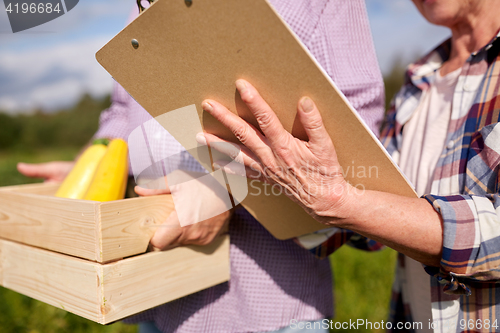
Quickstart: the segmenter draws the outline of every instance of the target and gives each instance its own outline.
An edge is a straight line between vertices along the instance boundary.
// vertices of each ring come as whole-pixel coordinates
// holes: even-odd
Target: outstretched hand
[[[71,161],[53,161],[53,162],[33,164],[23,163],[18,163],[17,168],[20,173],[28,177],[37,178],[43,178],[47,182],[62,182],[74,166],[75,162]]]
[[[225,141],[211,134],[202,133],[197,136],[197,140],[201,143],[205,141],[211,146],[246,166],[247,177],[278,184],[284,188],[287,195],[302,206],[308,213],[320,222],[328,223],[332,216],[342,218],[347,213],[342,208],[349,192],[352,188],[345,180],[338,162],[334,146],[325,128],[320,114],[314,102],[306,96],[300,100],[298,106],[298,117],[305,130],[309,140],[305,142],[294,137],[284,129],[277,116],[252,85],[245,80],[237,80],[236,86],[242,98],[258,122],[261,132],[217,102],[212,100],[206,100],[201,104],[204,109],[231,131],[243,145],[229,144],[216,144]],[[231,172],[230,168],[225,171]]]

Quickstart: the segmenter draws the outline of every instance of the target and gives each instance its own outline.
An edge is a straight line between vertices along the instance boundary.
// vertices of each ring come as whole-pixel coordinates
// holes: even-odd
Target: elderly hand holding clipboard
[[[243,80],[237,80],[236,86],[242,98],[257,120],[262,133],[215,101],[206,99],[201,107],[230,129],[243,145],[213,145],[223,140],[209,133],[201,133],[197,137],[201,144],[205,141],[214,148],[235,147],[235,151],[241,151],[236,159],[246,165],[247,177],[278,184],[285,188],[288,196],[303,207],[315,219],[325,224],[355,231],[362,235],[381,242],[427,265],[439,265],[442,246],[442,223],[439,215],[425,199],[416,199],[375,191],[358,191],[345,181],[337,159],[334,146],[324,127],[320,114],[313,101],[308,96],[301,99],[298,106],[299,118],[310,140],[304,141],[295,138],[283,128],[275,114],[251,84]],[[231,151],[227,148],[221,152],[231,155]]]

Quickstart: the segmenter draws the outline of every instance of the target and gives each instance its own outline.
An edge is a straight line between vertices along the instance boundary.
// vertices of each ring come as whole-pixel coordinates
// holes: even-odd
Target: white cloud
[[[111,91],[112,79],[106,71],[95,61],[95,52],[123,28],[135,2],[126,2],[122,0],[81,0],[73,10],[54,20],[29,30],[14,34],[10,33],[6,12],[0,13],[0,37],[3,41],[0,45],[0,109],[10,112],[40,108],[48,110],[71,105],[84,93],[88,92],[95,96],[103,96]]]
[[[112,80],[109,74],[95,61],[95,52],[107,42],[106,38],[93,39],[89,39],[61,45],[44,49],[23,51],[19,52],[11,51],[0,53],[0,109],[12,112],[19,109],[25,109],[40,108],[51,109],[72,104],[83,92],[88,92],[96,96],[102,96],[110,92],[112,84]]]

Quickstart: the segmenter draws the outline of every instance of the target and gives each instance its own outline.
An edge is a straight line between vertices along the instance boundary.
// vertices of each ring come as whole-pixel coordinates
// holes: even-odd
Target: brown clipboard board
[[[322,114],[324,123],[336,147],[338,158],[347,180],[360,189],[375,190],[416,198],[416,193],[376,138],[362,121],[344,96],[308,51],[266,0],[193,0],[190,6],[183,0],[158,0],[95,54],[98,62],[154,117],[195,103],[204,130],[235,141],[231,133],[201,109],[201,102],[208,98],[219,101],[229,109],[255,125],[255,121],[237,93],[233,82],[242,77],[252,83],[276,113],[285,128],[298,138],[306,139],[304,131],[296,117],[297,102],[303,96],[309,96],[314,100]],[[288,239],[326,228],[283,194],[278,196],[261,194],[248,195],[241,204],[277,239]]]

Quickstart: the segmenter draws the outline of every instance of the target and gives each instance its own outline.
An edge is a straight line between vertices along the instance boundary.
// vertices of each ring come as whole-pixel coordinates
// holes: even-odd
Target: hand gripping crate
[[[35,184],[0,188],[0,285],[4,287],[102,324],[106,324],[221,283],[229,280],[229,235],[221,236],[208,246],[185,246],[166,251],[145,253],[156,225],[162,223],[174,208],[171,196],[166,195],[101,202],[68,199],[53,197],[59,184]]]

